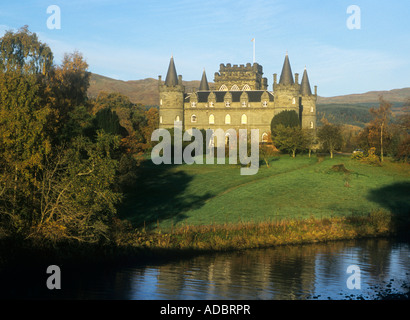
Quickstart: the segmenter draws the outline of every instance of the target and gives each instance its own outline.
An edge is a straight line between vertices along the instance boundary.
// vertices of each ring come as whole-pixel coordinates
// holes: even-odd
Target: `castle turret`
[[[205,68],[202,75],[201,83],[200,81],[199,91],[208,91],[210,90],[205,71]]]
[[[311,88],[307,72],[306,67],[305,67],[301,85],[300,88],[300,108],[302,116],[302,126],[303,128],[315,130],[316,128],[316,104],[317,96],[315,90],[315,94],[312,94]],[[316,91],[316,86],[315,89]]]
[[[160,97],[159,106],[160,104],[159,113],[159,128],[172,128],[174,125],[174,121],[181,121],[184,125],[184,96],[185,88],[182,83],[182,76],[178,76],[176,70],[173,57],[171,57],[166,78],[164,83],[162,83],[161,76],[159,76],[159,89]]]
[[[287,53],[285,59],[283,66],[282,71],[280,78],[279,84],[288,85],[293,85],[294,83],[293,75],[292,72],[288,55]]]
[[[275,98],[274,103],[275,111],[275,115],[285,110],[294,110],[300,116],[299,107],[299,97],[300,85],[294,81],[290,62],[288,54],[286,54],[280,78],[279,83],[276,82],[277,78],[277,74],[274,74],[274,82],[273,87]],[[298,82],[298,74],[295,74],[295,76]]]

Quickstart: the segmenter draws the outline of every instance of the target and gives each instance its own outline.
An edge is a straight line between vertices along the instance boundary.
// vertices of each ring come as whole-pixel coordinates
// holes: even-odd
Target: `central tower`
[[[255,63],[252,65],[249,63],[245,65],[232,65],[228,63],[227,65],[221,64],[219,72],[215,73],[214,80],[215,86],[215,90],[220,91],[239,91],[262,90],[267,90],[267,79],[262,77],[263,75],[262,66],[257,63]]]

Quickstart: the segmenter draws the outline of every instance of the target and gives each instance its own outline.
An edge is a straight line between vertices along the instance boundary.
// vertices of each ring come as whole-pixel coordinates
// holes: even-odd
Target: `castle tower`
[[[306,67],[305,67],[303,76],[300,88],[300,103],[302,114],[302,128],[313,129],[311,130],[316,130],[316,105],[317,97],[316,86],[315,89],[315,94],[312,93],[307,72]]]
[[[300,116],[299,107],[299,102],[300,86],[298,83],[298,74],[295,74],[295,81],[293,76],[288,54],[286,54],[281,74],[279,83],[277,83],[277,76],[278,75],[274,74],[274,81],[273,88],[275,99],[274,101],[275,115],[285,110],[294,110]]]
[[[174,121],[181,121],[184,127],[184,96],[185,88],[182,83],[182,76],[177,76],[176,70],[173,57],[171,57],[168,70],[164,84],[159,75],[159,83],[158,81],[160,99],[159,104],[159,128],[170,128],[174,127]]]
[[[252,66],[249,62],[245,65],[231,65],[229,62],[227,65],[221,64],[219,72],[215,73],[214,81],[215,85],[215,90],[220,91],[238,91],[261,90],[267,90],[267,79],[263,77],[263,70],[262,66],[255,62]]]

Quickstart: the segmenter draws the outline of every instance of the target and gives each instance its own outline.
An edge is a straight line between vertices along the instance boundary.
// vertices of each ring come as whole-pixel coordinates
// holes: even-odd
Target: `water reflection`
[[[160,266],[149,266],[142,268],[127,268],[120,272],[130,277],[129,281],[131,285],[126,299],[282,299],[310,299],[314,297],[321,299],[341,299],[351,295],[361,295],[369,299],[374,298],[375,294],[373,287],[394,280],[393,289],[399,290],[403,281],[409,281],[410,265],[410,250],[408,245],[380,239],[376,240],[356,241],[300,246],[291,246],[202,256],[187,260],[171,262]],[[349,276],[346,272],[348,265],[358,265],[361,271],[361,290],[348,290],[346,283]]]
[[[157,300],[161,299],[242,300],[251,300],[259,299],[266,300],[315,299],[345,299],[352,295],[372,299],[376,298],[377,291],[375,287],[385,288],[391,285],[390,289],[402,293],[406,290],[400,286],[404,283],[410,284],[410,247],[408,243],[399,243],[393,240],[373,239],[374,240],[350,241],[300,246],[289,246],[200,256],[189,259],[177,259],[161,265],[150,265],[113,269],[82,268],[77,270],[66,270],[62,265],[62,290],[48,290],[45,285],[46,277],[40,277],[35,273],[22,277],[9,277],[11,282],[8,286],[2,281],[2,293],[9,298],[17,297],[40,299],[144,299]],[[361,271],[361,290],[348,290],[346,283],[349,276],[346,272],[349,265],[358,265]],[[21,283],[17,285],[16,281],[21,278]]]

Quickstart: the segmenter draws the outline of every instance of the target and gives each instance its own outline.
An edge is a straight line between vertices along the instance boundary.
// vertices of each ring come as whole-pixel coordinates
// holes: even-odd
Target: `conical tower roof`
[[[305,96],[308,95],[312,95],[311,88],[309,81],[309,79],[307,73],[306,67],[305,67],[303,76],[301,84],[300,93]]]
[[[282,72],[281,74],[279,83],[281,84],[288,85],[293,85],[294,83],[293,75],[292,72],[289,60],[288,54],[286,54],[285,60],[283,65]]]
[[[174,86],[178,85],[178,78],[174,62],[173,56],[172,55],[170,62],[166,78],[165,83],[165,85],[170,86]]]
[[[204,69],[202,76],[201,82],[199,87],[199,91],[210,91],[209,86],[206,75],[205,71]]]

